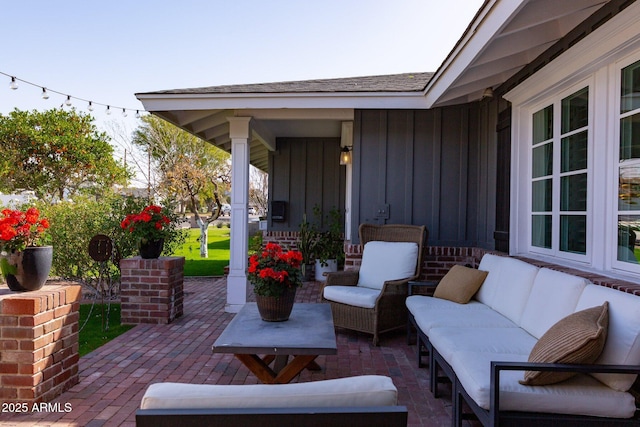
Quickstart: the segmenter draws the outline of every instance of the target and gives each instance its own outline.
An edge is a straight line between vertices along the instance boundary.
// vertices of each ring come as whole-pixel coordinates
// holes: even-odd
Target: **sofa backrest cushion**
[[[363,252],[362,261],[359,272],[358,286],[381,290],[386,281],[403,279],[414,277],[416,273],[418,254],[418,244],[411,242],[394,242],[370,241],[365,244]]]
[[[548,269],[549,268],[541,268],[536,276],[520,322],[521,327],[538,339],[544,335],[549,328],[565,317],[575,312],[578,300],[583,290],[589,282],[584,278]]]
[[[480,270],[488,271],[488,275],[476,296],[477,300],[484,303],[519,325],[528,298],[535,278],[538,272],[539,268],[531,264],[509,257],[502,257],[485,253],[479,266]]]
[[[438,284],[433,296],[437,298],[445,299],[462,304],[467,304],[481,286],[487,276],[487,272],[470,268],[460,265],[454,265]]]
[[[195,409],[218,408],[276,408],[309,407],[393,406],[397,404],[397,391],[390,377],[374,375],[359,376],[302,383],[282,384],[218,385],[204,384],[158,383],[150,385],[142,398],[141,409]]]
[[[528,358],[528,362],[535,363],[565,363],[590,364],[594,363],[602,352],[607,337],[608,325],[608,305],[606,301],[603,305],[590,308],[573,313],[553,325],[535,344]],[[519,382],[524,385],[548,385],[560,382],[575,376],[576,372],[525,371],[524,379]]]
[[[627,365],[640,365],[640,297],[635,295],[598,285],[592,284],[586,286],[578,302],[576,309],[578,311],[590,306],[601,304],[605,301],[609,301],[609,328],[607,340],[602,353],[595,363],[602,364]],[[632,386],[637,376],[633,374],[591,374],[596,378],[615,390],[626,391]]]

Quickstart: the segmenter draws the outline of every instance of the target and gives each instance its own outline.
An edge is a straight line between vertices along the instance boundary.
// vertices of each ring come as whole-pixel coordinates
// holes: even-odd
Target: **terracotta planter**
[[[163,250],[164,243],[164,239],[154,240],[141,239],[138,247],[140,256],[144,259],[155,259],[159,258]]]
[[[44,285],[48,277],[52,263],[52,252],[53,248],[50,246],[42,247],[27,247],[22,251],[18,251],[3,255],[0,259],[0,268],[9,288],[14,291],[32,291],[41,289]]]
[[[270,296],[264,296],[256,295],[256,303],[262,320],[272,322],[279,322],[288,320],[293,308],[296,292],[296,288],[286,290],[283,294],[278,297]]]

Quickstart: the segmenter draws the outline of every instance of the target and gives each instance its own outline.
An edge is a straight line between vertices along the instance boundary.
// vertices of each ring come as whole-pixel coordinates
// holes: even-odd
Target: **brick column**
[[[120,261],[121,273],[121,324],[139,324],[143,323],[162,324],[168,324],[183,314],[183,295],[184,257],[163,257],[156,259],[143,259],[138,257],[124,259]]]
[[[79,382],[78,326],[81,285],[62,282],[54,284],[47,284],[41,290],[21,293],[13,292],[5,287],[0,287],[0,401],[17,403],[30,402],[48,402]]]

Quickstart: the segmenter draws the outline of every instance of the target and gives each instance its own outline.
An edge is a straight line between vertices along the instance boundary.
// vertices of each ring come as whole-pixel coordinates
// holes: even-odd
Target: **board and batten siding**
[[[475,246],[493,249],[496,218],[496,128],[497,104],[488,102],[477,103],[426,110],[359,110],[355,113],[353,164],[353,225],[365,222],[381,224],[388,223],[426,225],[429,230],[429,245],[446,246]],[[357,227],[353,227],[351,239],[354,243],[358,240]]]
[[[345,167],[339,164],[340,152],[340,138],[276,138],[277,150],[270,155],[270,163],[269,194],[270,201],[284,201],[286,205],[286,219],[282,222],[271,221],[271,213],[268,218],[269,229],[273,231],[298,231],[305,212],[309,222],[314,222],[313,210],[314,206],[320,206],[324,212],[328,212],[334,207],[344,211],[345,189]]]

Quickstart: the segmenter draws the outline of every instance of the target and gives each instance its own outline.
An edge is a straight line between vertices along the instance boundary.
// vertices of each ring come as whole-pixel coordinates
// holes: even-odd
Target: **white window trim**
[[[617,231],[617,223],[618,171],[617,167],[619,122],[616,108],[619,104],[619,74],[622,67],[640,59],[640,35],[637,29],[637,23],[640,19],[640,4],[634,3],[615,17],[508,93],[504,97],[512,103],[512,137],[510,255],[521,255],[596,272],[636,279],[640,278],[640,266],[637,272],[628,270],[630,264],[617,262]],[[532,252],[530,247],[531,221],[530,217],[531,191],[531,117],[534,112],[585,86],[589,86],[590,118],[589,129],[588,204],[587,208],[588,222],[587,256],[580,261],[565,257],[561,259],[550,253]]]

